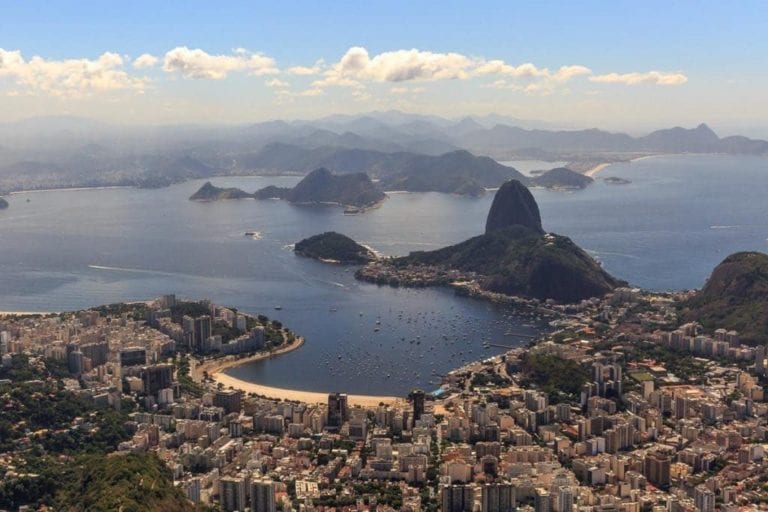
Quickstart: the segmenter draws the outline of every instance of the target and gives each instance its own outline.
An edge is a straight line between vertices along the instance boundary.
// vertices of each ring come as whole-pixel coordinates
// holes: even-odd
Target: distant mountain
[[[309,149],[275,143],[267,146],[258,153],[241,157],[237,165],[244,169],[303,173],[318,167],[325,167],[340,173],[363,172],[380,180],[383,187],[388,190],[404,190],[417,192],[432,191],[476,195],[482,193],[485,187],[496,187],[508,179],[527,181],[526,177],[511,167],[504,166],[492,159],[473,155],[467,151],[455,151],[438,156],[409,153],[386,153],[377,151],[328,147]]]
[[[560,167],[549,170],[540,175],[529,180],[529,185],[553,189],[582,189],[595,181],[590,177],[564,167]]]
[[[294,252],[299,255],[325,261],[336,262],[346,264],[364,264],[376,259],[376,255],[370,250],[344,235],[334,232],[327,232],[302,240],[294,245]]]
[[[566,237],[544,233],[541,227],[538,206],[529,191],[520,183],[512,181],[504,184],[497,193],[487,220],[485,233],[453,246],[426,252],[413,252],[407,256],[393,259],[390,265],[408,272],[421,266],[437,267],[476,273],[482,289],[510,295],[570,302],[603,295],[623,283],[606,273],[595,260]]]
[[[703,288],[683,306],[682,316],[687,321],[697,321],[710,330],[721,328],[738,331],[742,340],[749,344],[764,344],[768,342],[768,254],[757,252],[740,252],[728,256],[715,268]]]
[[[325,168],[320,168],[311,172],[294,187],[290,189],[275,187],[268,187],[255,192],[255,198],[260,199],[272,197],[284,199],[297,204],[334,204],[364,208],[373,206],[387,197],[377,185],[373,183],[365,173],[353,173],[341,175],[335,175]]]
[[[207,182],[188,199],[194,201],[213,201],[233,199],[253,198],[255,196],[237,188],[222,188],[214,186],[211,182]]]
[[[481,194],[483,188],[496,187],[508,178],[527,182],[525,177],[510,171],[500,172],[487,162],[469,162],[465,150],[476,158],[489,157],[502,161],[523,158],[570,161],[572,165],[620,160],[647,154],[693,153],[768,154],[768,142],[736,135],[721,138],[704,124],[692,129],[678,127],[656,131],[641,137],[595,129],[557,129],[556,125],[493,114],[452,119],[394,111],[342,115],[310,120],[274,121],[236,125],[200,125],[120,126],[77,117],[45,117],[0,124],[0,190],[15,190],[108,185],[158,187],[193,179],[225,175],[280,173],[306,174],[322,166],[339,173],[365,172],[386,186],[409,190],[430,190],[466,194]],[[437,166],[446,166],[447,172],[438,172]]]
[[[497,125],[490,129],[477,130],[454,139],[456,144],[478,154],[497,155],[504,152],[517,151],[545,150],[550,153],[628,153],[632,152],[653,153],[717,153],[722,152],[740,154],[768,154],[768,141],[754,140],[743,137],[728,137],[721,139],[704,123],[693,129],[687,129],[678,127],[655,131],[645,136],[636,138],[622,133],[613,133],[597,129],[579,130],[531,130],[505,125]]]

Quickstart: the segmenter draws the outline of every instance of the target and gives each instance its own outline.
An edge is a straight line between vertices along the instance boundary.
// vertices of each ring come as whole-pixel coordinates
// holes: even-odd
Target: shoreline
[[[57,312],[53,312],[47,311],[49,312],[35,311],[36,312],[30,311],[0,311],[0,317],[7,316],[42,316],[54,314],[60,314]]]
[[[589,169],[582,174],[588,177],[593,178],[601,171],[613,164],[611,163],[605,162],[597,165]]]
[[[281,347],[275,351],[258,353],[248,357],[237,359],[231,358],[220,360],[212,360],[195,366],[191,370],[191,377],[198,383],[202,383],[202,372],[207,372],[210,379],[226,388],[233,388],[241,390],[247,394],[252,393],[271,399],[297,401],[311,404],[327,402],[328,393],[281,388],[259,384],[234,377],[225,373],[228,369],[286,354],[301,347],[306,340],[302,337],[297,337],[295,342],[289,346]],[[348,404],[366,407],[377,407],[380,403],[391,404],[402,402],[405,398],[390,396],[355,395],[348,393]]]

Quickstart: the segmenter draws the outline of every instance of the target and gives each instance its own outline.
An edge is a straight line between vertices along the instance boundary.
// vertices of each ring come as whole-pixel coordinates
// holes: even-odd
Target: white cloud
[[[322,70],[324,66],[324,60],[320,59],[312,66],[294,66],[290,67],[285,70],[287,74],[302,76],[308,76],[315,75],[319,74]]]
[[[592,71],[587,67],[580,65],[561,66],[552,76],[555,80],[560,81],[567,81],[577,76],[591,75]]]
[[[186,47],[177,47],[165,53],[163,69],[169,73],[178,73],[188,79],[206,79],[219,80],[225,78],[230,72],[245,71],[253,75],[265,75],[279,73],[274,59],[257,53],[253,53],[241,48],[235,49],[232,55],[212,55],[200,49],[190,49]]]
[[[131,76],[123,69],[124,63],[121,55],[107,51],[94,60],[85,58],[57,60],[48,60],[36,55],[26,61],[20,51],[8,51],[0,48],[0,76],[9,78],[19,85],[37,92],[44,92],[52,95],[73,97],[87,95],[93,93],[125,89],[143,92],[148,82],[147,78],[139,78]]]
[[[268,87],[273,88],[286,88],[291,87],[289,83],[276,78],[272,78],[274,79],[267,80],[263,83]]]
[[[628,85],[646,84],[667,85],[680,85],[685,84],[688,80],[687,76],[678,72],[674,73],[655,71],[637,72],[621,74],[615,73],[611,73],[589,77],[589,81],[599,83],[623,84]]]
[[[141,69],[148,68],[152,67],[156,65],[159,59],[151,54],[145,53],[135,59],[132,64],[134,68]]]
[[[318,86],[333,85],[353,85],[360,81],[387,82],[399,82],[411,80],[428,80],[461,79],[469,77],[469,70],[473,64],[472,59],[457,53],[436,53],[414,49],[385,52],[371,57],[364,47],[351,47],[327,73],[325,78],[318,82]]]

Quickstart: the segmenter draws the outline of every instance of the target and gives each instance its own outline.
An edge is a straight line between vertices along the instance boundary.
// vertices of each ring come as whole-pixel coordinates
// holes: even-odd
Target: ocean
[[[308,339],[303,348],[280,357],[230,370],[233,375],[270,386],[379,395],[403,394],[414,387],[433,390],[441,374],[464,363],[501,352],[502,348],[483,349],[483,342],[514,346],[527,341],[511,333],[535,334],[540,328],[504,307],[458,296],[444,289],[398,289],[357,282],[350,268],[324,264],[293,255],[290,245],[303,238],[329,230],[340,231],[386,255],[401,255],[413,250],[429,250],[460,241],[482,232],[492,197],[468,198],[435,193],[392,194],[381,207],[361,215],[344,215],[340,208],[295,206],[276,200],[197,203],[187,199],[204,181],[195,181],[156,190],[122,189],[55,191],[15,194],[8,198],[11,206],[0,213],[0,310],[45,311],[73,310],[106,303],[146,299],[170,292],[186,298],[201,298],[278,319]],[[768,249],[768,158],[716,155],[653,157],[610,166],[597,175],[596,183],[584,190],[569,192],[534,190],[546,230],[569,236],[598,259],[609,272],[637,286],[658,290],[700,288],[712,268],[732,251]],[[212,179],[217,186],[237,186],[249,192],[270,184],[290,186],[299,179],[294,177],[229,177]],[[612,175],[632,181],[626,185],[608,185],[601,180]],[[258,237],[245,237],[245,232],[258,232]]]

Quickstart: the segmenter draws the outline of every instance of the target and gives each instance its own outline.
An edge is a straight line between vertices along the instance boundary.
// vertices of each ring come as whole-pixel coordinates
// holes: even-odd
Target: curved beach
[[[229,358],[209,361],[199,365],[195,365],[191,372],[192,377],[198,382],[202,381],[203,372],[207,372],[209,378],[215,382],[221,384],[226,388],[235,388],[247,393],[252,393],[269,398],[303,402],[308,403],[327,403],[328,393],[297,390],[273,387],[251,382],[234,377],[225,373],[227,369],[281,355],[297,349],[303,345],[304,337],[297,337],[295,342],[291,344],[270,352],[259,353],[252,356],[238,359],[234,358]],[[377,407],[380,403],[393,404],[406,401],[402,397],[384,396],[358,395],[348,394],[348,405],[357,405],[363,407]]]

